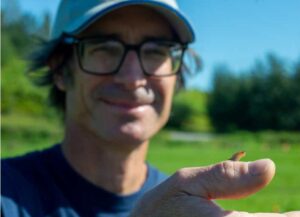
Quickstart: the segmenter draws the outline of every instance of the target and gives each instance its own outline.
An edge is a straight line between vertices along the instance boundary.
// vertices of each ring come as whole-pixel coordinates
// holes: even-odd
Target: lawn
[[[225,135],[216,137],[210,141],[200,142],[167,141],[161,137],[155,138],[150,147],[148,158],[155,166],[170,174],[183,167],[189,167],[209,165],[227,159],[235,152],[241,150],[245,150],[247,154],[243,161],[250,161],[263,158],[270,158],[276,163],[276,175],[271,184],[261,191],[247,198],[240,200],[226,200],[218,201],[224,208],[229,209],[246,210],[250,212],[281,212],[300,209],[300,172],[299,168],[300,164],[300,137],[299,133],[292,134],[286,133],[278,133],[266,132],[257,134],[245,133],[239,133],[232,135]]]
[[[168,131],[163,131],[151,141],[148,157],[149,162],[166,173],[171,174],[180,168],[185,167],[203,166],[208,165],[228,159],[234,152],[241,150],[245,150],[247,154],[243,161],[250,161],[262,158],[271,158],[276,164],[276,175],[271,184],[261,191],[247,198],[239,200],[224,200],[217,202],[227,209],[245,210],[251,212],[281,212],[300,209],[300,169],[300,137],[299,133],[275,133],[271,132],[257,133],[256,134],[244,132],[226,135],[218,135],[207,141],[183,141],[173,140]],[[35,137],[29,136],[30,140],[26,141],[23,134],[18,137],[8,137],[6,134],[2,139],[2,150],[1,157],[15,156],[36,149],[42,149],[58,141],[58,134],[53,138],[47,136],[42,140]]]

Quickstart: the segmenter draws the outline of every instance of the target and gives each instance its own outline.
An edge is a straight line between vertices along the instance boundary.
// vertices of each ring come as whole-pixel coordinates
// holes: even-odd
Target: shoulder
[[[37,151],[25,155],[1,160],[1,172],[3,184],[6,190],[9,186],[18,186],[19,184],[23,186],[31,181],[30,180],[30,176],[31,176],[37,172],[39,166],[41,166],[40,162],[41,156],[40,156],[42,152],[37,152]]]
[[[40,201],[40,196],[39,185],[42,179],[46,179],[48,177],[44,175],[45,171],[45,166],[42,161],[49,150],[32,152],[23,156],[5,159],[1,160],[1,206],[4,216],[32,216],[27,213],[36,213],[38,214],[33,216],[39,216],[39,209],[38,209]]]
[[[14,187],[16,191],[19,192],[28,188],[32,189],[32,185],[36,188],[46,182],[43,181],[49,179],[49,162],[55,160],[55,150],[58,149],[58,146],[54,146],[50,148],[42,151],[38,151],[32,152],[22,156],[10,158],[5,159],[1,160],[1,172],[4,189],[8,189],[13,190]],[[44,188],[44,186],[41,187]]]
[[[47,165],[47,161],[54,156],[53,154],[58,147],[57,145],[56,145],[52,147],[41,151],[36,151],[29,153],[26,154],[22,156],[15,157],[4,159],[1,160],[3,174],[4,172],[4,178],[8,178],[11,177],[10,172],[17,174],[20,176],[22,176],[28,180],[30,180],[31,176],[35,176],[34,179],[40,173],[44,172],[46,170],[44,170]],[[15,180],[16,182],[19,180]]]
[[[38,193],[33,183],[29,182],[23,174],[9,164],[8,161],[2,161],[1,168],[1,208],[4,216],[29,216],[28,213],[31,213],[37,211],[35,207],[38,202],[39,204]]]

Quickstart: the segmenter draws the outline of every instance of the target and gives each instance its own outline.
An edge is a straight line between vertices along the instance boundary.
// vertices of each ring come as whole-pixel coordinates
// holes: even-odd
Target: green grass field
[[[212,140],[203,142],[195,142],[177,141],[171,140],[168,132],[164,131],[154,138],[151,143],[148,157],[148,161],[152,164],[168,174],[171,174],[180,168],[185,167],[203,166],[213,164],[227,159],[235,152],[241,150],[245,150],[247,154],[243,161],[250,161],[262,158],[270,158],[276,163],[277,169],[276,175],[271,184],[261,191],[247,198],[239,200],[228,200],[218,201],[224,208],[229,209],[243,210],[251,212],[283,212],[293,210],[300,210],[300,137],[299,133],[277,133],[267,132],[254,134],[242,132],[234,134],[215,136]],[[59,137],[56,133],[54,138],[45,136],[43,141],[37,137],[28,136],[29,140],[24,139],[24,135],[19,135],[19,137],[10,137],[6,135],[2,139],[2,150],[1,157],[15,156],[36,149],[42,149],[50,145],[59,141]]]
[[[226,135],[220,136],[208,142],[193,142],[165,141],[161,138],[155,138],[150,148],[148,160],[156,166],[167,173],[171,174],[181,167],[189,167],[209,165],[227,159],[235,152],[241,150],[245,150],[247,154],[243,161],[251,161],[263,158],[270,158],[276,163],[276,175],[271,184],[261,191],[247,198],[240,200],[224,200],[217,202],[227,209],[246,210],[250,212],[283,212],[293,210],[300,210],[300,137],[299,133],[292,134],[284,133],[266,133],[259,134],[243,133],[232,135]]]

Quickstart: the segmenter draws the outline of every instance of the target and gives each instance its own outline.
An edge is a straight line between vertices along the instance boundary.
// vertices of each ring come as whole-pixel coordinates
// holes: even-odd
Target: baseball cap
[[[77,35],[98,19],[108,13],[120,8],[131,5],[142,5],[153,9],[165,17],[169,22],[173,28],[177,33],[180,39],[184,43],[194,42],[195,37],[192,25],[184,14],[179,8],[176,0],[61,0],[51,33],[51,39],[57,39],[61,37],[64,33],[68,34],[72,34]]]

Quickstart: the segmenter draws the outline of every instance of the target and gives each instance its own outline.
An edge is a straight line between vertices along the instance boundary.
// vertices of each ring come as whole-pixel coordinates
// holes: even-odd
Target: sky
[[[180,7],[189,19],[194,27],[196,35],[196,42],[191,45],[201,57],[203,64],[203,68],[199,75],[188,80],[187,85],[190,88],[195,88],[207,91],[211,89],[214,68],[220,64],[224,64],[237,73],[248,69],[254,65],[256,60],[263,60],[268,53],[274,53],[288,63],[292,63],[300,59],[300,0],[177,0]],[[19,0],[22,9],[37,16],[41,16],[45,11],[49,11],[53,18],[58,5],[59,0]]]

